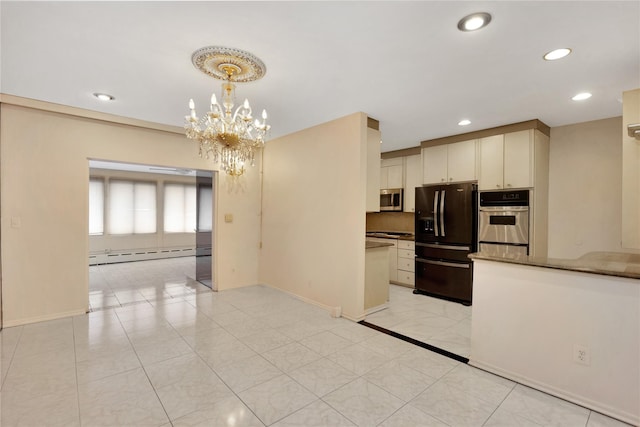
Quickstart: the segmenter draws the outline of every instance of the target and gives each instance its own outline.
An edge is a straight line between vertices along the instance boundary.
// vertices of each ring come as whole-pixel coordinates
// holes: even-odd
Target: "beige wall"
[[[622,245],[626,248],[634,248],[640,252],[640,141],[628,135],[628,126],[640,123],[640,89],[624,92],[623,97],[622,149],[623,155],[622,171],[623,176],[622,187],[623,194],[622,201],[622,228],[623,232]]]
[[[621,117],[606,119],[552,128],[551,132],[549,178],[549,257],[560,258],[576,258],[590,251],[629,251],[622,248],[621,243],[622,170],[621,127]]]
[[[68,114],[14,105],[13,97],[3,96],[0,119],[1,198],[2,270],[3,274],[2,291],[4,327],[81,313],[88,307],[88,200],[89,158],[210,170],[213,164],[197,156],[197,148],[179,132],[158,130],[126,124],[134,121],[123,119],[121,123],[109,122],[118,118],[91,112],[85,113],[97,119],[76,116],[85,114],[82,110],[67,108]],[[223,175],[217,195],[217,207],[220,212],[234,214],[233,223],[216,222],[214,280],[220,289],[257,283],[257,270],[260,202],[259,167],[252,168],[233,186]],[[49,108],[45,103],[32,102],[37,108]],[[23,100],[15,103],[29,104]]]
[[[263,231],[262,238],[263,248],[260,259],[260,281],[268,285],[276,287],[328,308],[342,307],[343,315],[354,320],[363,314],[364,302],[366,179],[366,115],[358,113],[270,141],[264,150]]]

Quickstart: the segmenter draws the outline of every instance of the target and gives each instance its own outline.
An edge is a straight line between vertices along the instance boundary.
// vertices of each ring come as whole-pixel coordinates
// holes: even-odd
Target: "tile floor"
[[[195,256],[122,263],[89,266],[89,302],[91,311],[107,308],[120,307],[128,304],[176,297],[180,298],[198,292],[207,292],[211,290],[195,280]]]
[[[147,299],[70,318],[4,329],[0,334],[1,356],[0,385],[0,422],[2,426],[285,426],[568,426],[624,426],[613,419],[493,375],[341,318],[333,319],[326,312],[271,288],[259,285],[220,292],[159,293],[163,298]]]
[[[471,307],[457,303],[427,296],[413,294],[413,289],[395,285],[390,285],[389,308],[367,316],[366,321],[373,324],[445,350],[468,359],[470,352],[471,324]]]

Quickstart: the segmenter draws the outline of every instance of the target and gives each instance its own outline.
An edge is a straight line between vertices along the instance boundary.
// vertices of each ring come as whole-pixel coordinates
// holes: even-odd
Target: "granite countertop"
[[[367,237],[373,237],[393,239],[401,240],[414,241],[416,236],[410,232],[385,231],[369,231],[365,233]]]
[[[468,256],[472,259],[487,260],[533,266],[559,269],[605,275],[623,277],[636,279],[640,279],[640,254],[616,252],[590,252],[576,259],[567,259],[547,258],[523,256],[490,256],[480,253],[475,253]]]
[[[365,243],[365,249],[371,249],[385,247],[389,247],[393,246],[393,243],[380,242],[367,240]]]

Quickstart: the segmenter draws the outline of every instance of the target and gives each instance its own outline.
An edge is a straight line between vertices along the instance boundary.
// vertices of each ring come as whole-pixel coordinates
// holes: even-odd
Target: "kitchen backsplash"
[[[366,213],[366,231],[388,231],[409,232],[414,233],[414,213],[394,212],[382,212],[378,213]]]

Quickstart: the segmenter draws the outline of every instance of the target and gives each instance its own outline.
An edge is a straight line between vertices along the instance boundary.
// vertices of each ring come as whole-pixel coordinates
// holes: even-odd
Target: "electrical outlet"
[[[579,364],[582,364],[588,366],[590,365],[590,353],[588,347],[578,344],[574,344],[573,351],[573,361]]]

